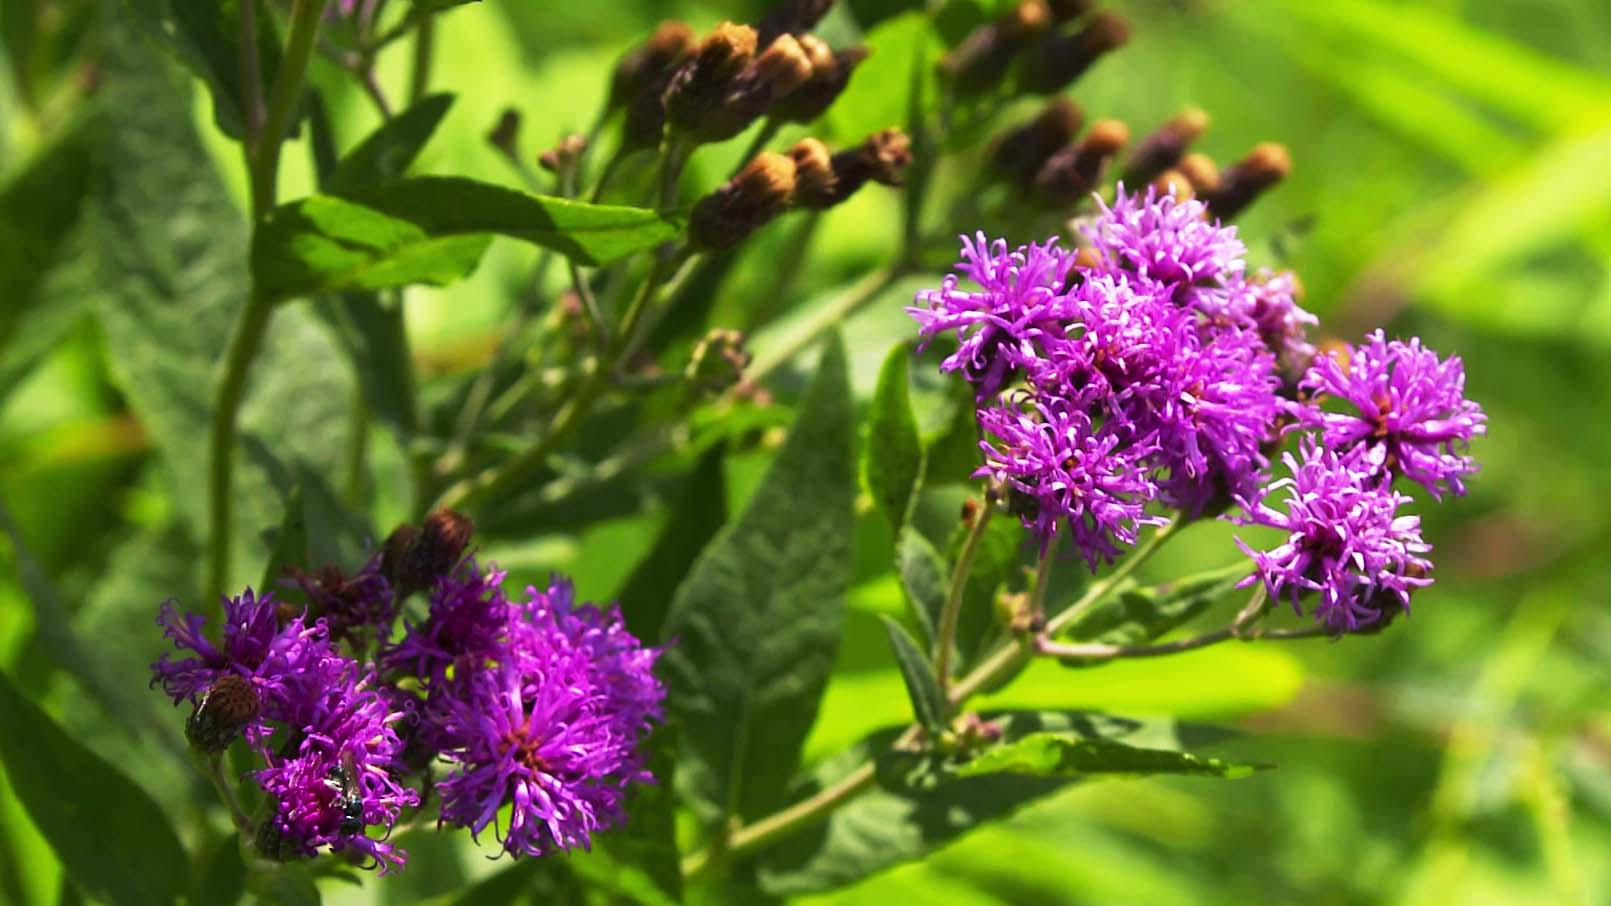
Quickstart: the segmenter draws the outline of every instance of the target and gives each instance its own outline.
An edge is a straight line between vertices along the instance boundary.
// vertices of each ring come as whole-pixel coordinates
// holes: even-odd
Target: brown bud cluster
[[[789,153],[796,165],[796,186],[794,202],[797,206],[813,210],[822,210],[839,204],[869,182],[892,186],[900,185],[911,159],[910,140],[901,129],[891,128],[873,134],[856,147],[829,156],[827,147],[815,139],[807,139],[795,145]]]
[[[695,31],[686,22],[668,21],[660,24],[650,38],[627,52],[618,63],[614,71],[607,106],[613,110],[627,105],[630,101],[651,88],[659,80],[664,88],[663,76],[695,46]]]
[[[1100,182],[1107,165],[1128,142],[1129,130],[1122,122],[1115,120],[1101,120],[1096,122],[1078,142],[1055,153],[1036,172],[1033,185],[1036,200],[1045,205],[1056,207],[1072,205],[1088,196]]]
[[[959,95],[974,95],[987,93],[1002,84],[1013,62],[1047,33],[1058,22],[1046,0],[1023,0],[1004,16],[973,31],[940,61],[940,71],[952,81]]]
[[[1083,122],[1083,114],[1071,100],[1059,97],[1048,104],[1034,119],[1015,129],[1009,131],[996,141],[991,160],[992,173],[1025,190],[1032,184],[1039,169],[1051,156],[1074,140]]]
[[[808,123],[820,117],[845,90],[855,69],[868,55],[867,49],[858,47],[835,52],[816,36],[806,35],[799,38],[799,43],[811,65],[811,72],[808,78],[787,95],[777,100],[769,113],[781,122]]]
[[[442,509],[431,512],[420,527],[405,523],[398,526],[387,539],[383,548],[381,567],[384,575],[401,596],[430,587],[435,581],[451,572],[463,556],[475,526],[469,518],[451,510]]]
[[[1137,186],[1149,183],[1179,164],[1193,142],[1205,132],[1209,123],[1209,116],[1199,108],[1187,108],[1141,140],[1127,160],[1122,177],[1127,184]]]
[[[518,111],[513,108],[506,108],[487,136],[487,142],[512,161],[519,161],[518,139],[521,123],[521,117]]]
[[[787,208],[792,198],[796,182],[795,163],[789,156],[763,151],[747,164],[732,179],[696,203],[689,220],[689,239],[692,247],[713,250],[729,248]]]
[[[236,674],[226,673],[218,678],[201,698],[186,723],[185,731],[188,743],[199,752],[216,753],[226,749],[243,728],[258,716],[261,710],[261,701],[250,681]]]
[[[1101,57],[1128,42],[1129,30],[1124,20],[1115,15],[1103,12],[1096,15],[1084,26],[1071,34],[1051,36],[1041,41],[1025,55],[1019,74],[1019,85],[1025,92],[1048,95],[1058,93],[1079,78]]]
[[[1211,189],[1199,188],[1198,194],[1216,217],[1228,220],[1240,213],[1262,194],[1288,176],[1292,167],[1290,155],[1285,146],[1278,143],[1266,142],[1258,145],[1245,157],[1219,174],[1217,184]]]
[[[764,16],[758,24],[757,29],[761,45],[766,46],[778,37],[786,34],[800,37],[817,25],[832,7],[832,0],[784,0]]]

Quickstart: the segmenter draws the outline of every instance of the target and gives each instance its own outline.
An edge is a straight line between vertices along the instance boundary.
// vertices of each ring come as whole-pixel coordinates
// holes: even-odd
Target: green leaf
[[[419,177],[349,192],[341,196],[317,195],[276,208],[259,228],[252,249],[252,270],[257,291],[277,299],[339,290],[392,288],[418,283],[445,285],[465,276],[476,266],[493,233],[523,240],[560,252],[581,265],[599,266],[674,239],[682,224],[673,216],[645,209],[591,204],[534,195],[458,177]]]
[[[938,734],[944,727],[948,703],[938,684],[933,665],[918,644],[900,624],[886,615],[880,614],[901,672],[918,722],[933,734]]]
[[[670,687],[669,707],[685,726],[680,786],[706,819],[755,818],[777,806],[800,760],[800,749],[815,717],[834,660],[853,566],[854,493],[852,408],[843,346],[836,333],[828,342],[787,443],[760,482],[744,512],[705,550],[673,600],[666,635],[678,640],[663,656]]]
[[[313,310],[330,329],[352,363],[363,389],[363,397],[377,418],[389,426],[404,441],[413,437],[419,428],[416,381],[410,356],[402,305],[385,303],[374,293],[345,293],[338,296],[321,297],[315,300]]]
[[[308,528],[303,488],[299,485],[292,492],[286,504],[284,519],[275,532],[273,546],[266,565],[262,583],[256,587],[261,592],[275,589],[284,577],[288,567],[305,568],[309,566],[308,549]]]
[[[520,861],[467,889],[457,897],[451,900],[452,906],[509,906],[530,889],[532,881],[543,868],[542,860],[529,859]]]
[[[1246,562],[1202,573],[1150,588],[1130,589],[1120,593],[1074,622],[1065,634],[1079,640],[1121,645],[1139,644],[1158,638],[1192,619],[1231,591],[1249,572]]]
[[[919,88],[926,108],[932,108],[937,98],[935,68],[940,52],[930,19],[923,11],[909,9],[899,15],[884,19],[866,33],[864,43],[871,51],[870,57],[856,69],[847,87],[825,115],[828,132],[835,140],[846,143],[857,141],[878,130],[909,123],[909,85]]]
[[[915,493],[923,472],[923,450],[911,404],[908,386],[910,352],[906,344],[898,344],[890,351],[880,371],[867,424],[867,441],[863,459],[864,476],[875,502],[880,506],[893,531],[898,533],[908,517]]]
[[[926,537],[911,526],[902,529],[897,541],[897,568],[910,612],[924,631],[926,641],[932,641],[947,592],[950,579],[948,566],[943,558]]]
[[[324,186],[326,191],[338,195],[402,179],[453,104],[456,96],[443,93],[428,96],[383,124],[355,148],[342,158]]]
[[[242,2],[258,3],[256,26],[257,55],[262,69],[261,83],[266,93],[278,70],[281,48],[274,29],[271,11],[259,0],[221,0],[217,2],[197,3],[186,0],[147,0],[140,5],[165,9],[173,24],[172,29],[153,28],[152,32],[162,36],[172,43],[181,60],[206,83],[212,96],[214,120],[221,132],[236,140],[244,138],[246,117],[241,104],[246,94],[243,84],[243,66],[240,58],[241,38],[240,11]]]
[[[1178,774],[1232,779],[1248,776],[1269,766],[1224,761],[1183,752],[1134,747],[1110,740],[1052,732],[1039,732],[987,750],[954,770],[956,777],[965,778],[1002,773],[1038,777],[1085,777],[1093,775],[1128,777],[1143,777],[1161,774]]]
[[[804,827],[783,838],[760,855],[759,876],[763,888],[774,894],[797,895],[835,889],[898,864],[920,858],[984,823],[1006,817],[1018,809],[1079,779],[1059,776],[1040,777],[1001,773],[959,778],[926,769],[926,784],[875,786],[833,812],[825,822]],[[1173,736],[1168,724],[1076,712],[1015,712],[985,717],[1001,728],[1004,741],[1013,741],[1038,732],[1056,731],[1088,738],[1129,738],[1165,742]],[[796,801],[829,786],[877,755],[882,775],[907,773],[933,758],[919,753],[889,752],[889,746],[903,731],[891,729],[879,732],[820,766],[790,799]]]
[[[625,807],[626,824],[595,838],[592,850],[571,852],[565,859],[566,866],[590,888],[645,906],[674,906],[682,900],[682,877],[676,837],[676,796],[673,787],[674,762],[677,745],[675,728],[662,728],[645,745],[649,753],[647,768],[656,778],[656,784],[634,784]]]
[[[701,552],[726,522],[728,510],[723,465],[726,447],[718,443],[700,457],[689,476],[655,544],[634,569],[617,595],[626,625],[641,638],[651,640],[664,639],[663,629],[673,592],[688,574]]]
[[[191,896],[191,903],[221,906],[233,906],[240,901],[245,891],[246,870],[241,856],[239,842],[235,834],[231,833],[216,839],[202,862],[200,874],[195,880],[196,887]]]
[[[73,740],[0,674],[0,751],[12,788],[77,885],[92,897],[118,906],[160,906],[176,902],[188,889],[189,870],[184,852],[164,813],[137,785]]]

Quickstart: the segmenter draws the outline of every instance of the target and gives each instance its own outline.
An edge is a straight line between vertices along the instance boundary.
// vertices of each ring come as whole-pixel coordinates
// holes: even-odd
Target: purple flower
[[[1102,258],[1100,268],[1126,274],[1139,283],[1158,285],[1177,306],[1194,309],[1210,318],[1226,316],[1233,300],[1231,288],[1241,283],[1245,267],[1246,247],[1237,236],[1235,227],[1210,222],[1206,205],[1194,199],[1183,199],[1150,187],[1143,193],[1126,193],[1121,183],[1111,206],[1097,197],[1100,212],[1083,232]]]
[[[439,579],[431,595],[427,617],[420,623],[408,623],[402,640],[381,652],[382,665],[388,670],[398,670],[423,679],[429,684],[446,678],[449,667],[457,667],[460,672],[478,668],[500,659],[507,646],[508,627],[513,611],[501,588],[506,573],[492,569],[483,573],[472,558],[454,572]]]
[[[387,706],[387,698],[376,691],[373,672],[360,676],[356,664],[348,660],[342,674],[318,685],[307,684],[302,725],[292,724],[291,740],[295,742],[294,754],[286,758],[265,750],[266,768],[254,773],[259,784],[275,804],[275,813],[259,828],[258,845],[269,856],[280,859],[314,855],[321,845],[337,852],[351,850],[372,858],[382,872],[402,865],[407,855],[384,840],[367,836],[368,825],[395,825],[402,807],[419,805],[419,793],[400,784],[395,775],[403,745],[392,725],[403,716]]]
[[[1444,487],[1458,495],[1466,492],[1462,479],[1476,471],[1476,462],[1465,452],[1472,437],[1486,434],[1486,417],[1480,406],[1464,397],[1464,369],[1458,356],[1443,360],[1416,339],[1387,341],[1379,329],[1342,357],[1317,356],[1299,386],[1317,395],[1310,403],[1296,408],[1302,425],[1321,428],[1326,446],[1343,451],[1358,446],[1378,451],[1383,468],[1418,482],[1438,500]],[[1332,398],[1348,408],[1340,412],[1323,410],[1319,403]]]
[[[1284,271],[1277,273],[1265,272],[1246,283],[1242,307],[1251,325],[1265,345],[1275,356],[1281,368],[1290,373],[1300,371],[1315,356],[1315,348],[1307,339],[1306,328],[1319,324],[1316,316],[1297,305],[1296,299],[1301,295],[1301,288],[1294,273]]]
[[[1255,573],[1242,582],[1246,586],[1262,580],[1273,600],[1287,599],[1301,615],[1301,598],[1316,593],[1315,617],[1337,634],[1371,626],[1384,618],[1384,610],[1407,609],[1412,589],[1430,584],[1431,562],[1421,556],[1431,549],[1421,538],[1419,517],[1397,513],[1410,498],[1393,490],[1381,474],[1381,448],[1359,448],[1342,454],[1305,439],[1300,463],[1289,453],[1283,457],[1293,476],[1278,480],[1242,503],[1248,514],[1240,523],[1270,526],[1288,533],[1285,541],[1268,551],[1257,551],[1239,538],[1237,544],[1255,563]],[[1269,506],[1264,498],[1281,489],[1288,490],[1285,512]]]
[[[906,309],[920,323],[920,335],[927,339],[945,331],[955,331],[960,348],[943,362],[942,371],[960,371],[983,400],[1002,390],[1014,372],[1040,357],[1036,347],[1044,336],[1059,337],[1067,315],[1063,302],[1075,256],[1055,246],[1055,240],[1024,246],[1009,252],[1003,239],[989,242],[982,232],[974,238],[962,237],[962,260],[956,265],[966,278],[978,286],[978,290],[963,289],[957,274],[947,275],[939,289],[920,291],[915,298],[921,305]]]
[[[291,578],[307,598],[311,613],[326,622],[332,639],[344,639],[354,630],[373,632],[376,638],[386,641],[397,613],[397,596],[382,572],[382,555],[376,554],[354,575],[347,577],[339,567],[327,566],[311,576],[297,571]]]
[[[988,477],[1003,485],[1009,494],[1009,505],[1041,540],[1043,551],[1065,527],[1075,546],[1094,570],[1098,560],[1109,560],[1120,551],[1116,542],[1134,545],[1136,527],[1163,521],[1144,514],[1144,505],[1156,492],[1140,460],[1152,450],[1125,442],[1113,431],[1098,429],[1082,409],[1055,401],[1027,400],[1025,405],[1005,405],[979,410],[980,424],[987,436],[981,444],[987,460],[974,476]]]
[[[530,591],[520,619],[511,630],[510,656],[470,676],[465,694],[446,697],[442,702],[446,735],[455,742],[443,757],[459,766],[440,783],[443,821],[468,827],[477,835],[496,821],[503,806],[510,805],[508,826],[496,830],[506,851],[516,855],[535,855],[589,845],[592,835],[619,821],[626,788],[633,781],[651,781],[637,749],[640,738],[660,715],[664,689],[651,673],[658,652],[644,647],[624,629],[615,610],[603,614],[590,606],[574,607],[569,583],[557,581],[545,592]]]

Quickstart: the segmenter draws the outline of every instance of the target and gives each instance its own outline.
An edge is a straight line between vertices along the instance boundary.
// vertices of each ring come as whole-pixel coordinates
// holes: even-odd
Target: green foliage
[[[721,821],[730,816],[755,817],[780,804],[828,677],[841,626],[844,595],[850,580],[849,542],[853,527],[851,405],[842,343],[834,336],[827,341],[820,365],[785,446],[736,520],[712,541],[675,594],[667,620],[666,636],[679,640],[663,657],[670,685],[669,706],[684,726],[678,785],[709,820]]]
[[[1040,777],[1088,777],[1092,775],[1142,777],[1160,774],[1180,774],[1233,779],[1252,775],[1258,766],[1201,757],[1190,753],[1138,748],[1099,738],[1087,738],[1063,733],[1041,732],[1030,734],[1010,743],[988,749],[955,769],[955,776],[965,778],[1000,773]]]
[[[113,767],[75,742],[18,691],[9,678],[0,674],[0,754],[15,792],[74,879],[74,883],[96,898],[118,906],[165,906],[176,903],[189,886],[185,854],[165,815],[148,796]]]
[[[934,666],[920,646],[898,622],[881,615],[896,662],[899,667],[911,700],[916,721],[932,734],[936,735],[943,729],[949,707],[944,694],[939,688]]]
[[[946,562],[925,536],[909,526],[901,531],[897,540],[897,568],[909,611],[928,639],[932,640],[944,603],[950,576]]]
[[[342,157],[325,182],[324,188],[333,194],[341,195],[399,180],[405,175],[452,106],[456,96],[450,94],[437,94],[426,97],[381,125],[362,142]]]
[[[868,487],[892,528],[898,534],[908,515],[923,472],[923,451],[911,405],[908,387],[910,352],[903,343],[893,348],[881,368],[867,424],[866,444],[863,460],[863,471]]]
[[[1159,587],[1126,589],[1072,623],[1065,632],[1070,638],[1119,645],[1130,645],[1151,641],[1188,622],[1230,593],[1249,571],[1245,564],[1235,564],[1227,569],[1213,570],[1175,580]]]
[[[349,191],[343,197],[315,196],[277,208],[256,232],[252,250],[254,290],[275,299],[353,289],[377,290],[417,284],[446,285],[466,276],[480,261],[493,233],[522,239],[554,250],[583,265],[602,265],[674,238],[681,226],[675,218],[649,210],[590,204],[523,193],[458,177],[420,177]]]

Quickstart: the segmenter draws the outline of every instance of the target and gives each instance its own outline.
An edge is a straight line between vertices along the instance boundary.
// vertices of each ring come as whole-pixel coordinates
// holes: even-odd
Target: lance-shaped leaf
[[[891,646],[911,700],[915,715],[920,724],[934,734],[939,733],[944,725],[948,708],[944,693],[939,688],[933,665],[918,644],[899,623],[885,615],[880,615],[890,639]]]
[[[791,798],[799,800],[840,780],[867,761],[876,757],[880,783],[834,811],[825,822],[807,826],[778,841],[760,856],[759,880],[768,893],[798,895],[838,888],[901,863],[918,859],[985,823],[1007,817],[1020,808],[1069,785],[1095,776],[1048,775],[1044,776],[999,772],[960,777],[954,772],[957,761],[918,752],[890,751],[890,745],[902,731],[892,729],[874,734],[859,745],[821,765]],[[1079,712],[1015,712],[983,716],[1000,731],[1003,745],[1043,733],[1055,733],[1078,739],[1115,740],[1161,748],[1177,744],[1184,733],[1168,722],[1139,720]]]
[[[827,344],[788,441],[763,478],[745,510],[704,552],[673,600],[665,632],[672,641],[663,660],[671,688],[669,706],[683,722],[683,757],[678,787],[707,820],[720,821],[731,816],[754,818],[778,805],[796,768],[834,660],[852,568],[854,474],[851,403],[843,347],[836,334]]]
[[[925,641],[932,642],[936,625],[943,607],[950,579],[948,566],[943,558],[926,537],[909,525],[901,530],[897,543],[897,570],[913,617],[924,630]]]
[[[1194,618],[1233,589],[1249,572],[1248,564],[1244,563],[1201,573],[1155,587],[1125,590],[1077,620],[1067,631],[1067,635],[1078,640],[1120,645],[1140,644],[1158,638]],[[1075,664],[1083,662],[1072,659],[1064,663]]]
[[[875,502],[882,510],[893,531],[898,533],[906,520],[923,470],[923,449],[911,404],[908,385],[910,353],[905,344],[899,344],[890,351],[880,371],[867,424],[867,441],[863,459],[865,480]]]
[[[189,889],[187,858],[165,815],[145,792],[107,763],[75,741],[15,688],[8,677],[0,674],[0,753],[12,788],[76,885],[92,898],[118,906],[164,906],[175,902]]]
[[[492,235],[513,237],[555,250],[582,265],[598,266],[653,247],[676,236],[682,224],[674,216],[646,209],[592,204],[530,194],[458,177],[418,177],[333,195],[317,195],[276,208],[258,229],[252,247],[252,269],[256,291],[274,299],[350,289],[383,289],[415,284],[446,285],[468,274],[476,266]]]
[[[633,570],[616,596],[628,628],[645,640],[661,639],[672,592],[688,574],[700,553],[725,523],[728,511],[723,468],[725,446],[718,444],[702,455],[695,465],[654,545]]]
[[[1135,747],[1108,739],[1083,737],[1068,733],[1040,732],[990,749],[955,769],[954,776],[963,778],[1002,773],[1038,777],[1085,777],[1095,775],[1115,777],[1142,777],[1160,774],[1175,774],[1229,778],[1244,777],[1269,766],[1225,761],[1184,752]]]
[[[383,124],[340,160],[323,187],[328,191],[338,195],[397,180],[405,175],[456,99],[450,94],[434,94],[426,97]]]

